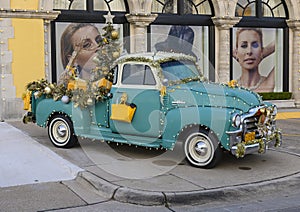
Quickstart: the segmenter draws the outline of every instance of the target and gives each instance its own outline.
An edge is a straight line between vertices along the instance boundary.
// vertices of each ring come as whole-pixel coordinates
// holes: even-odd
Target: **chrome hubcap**
[[[197,142],[194,148],[195,148],[195,150],[198,154],[203,156],[207,154],[208,148],[206,144],[207,143],[202,142],[204,141],[200,141],[198,142]]]
[[[64,137],[66,134],[67,130],[65,126],[63,125],[59,125],[57,128],[57,135],[61,137]]]

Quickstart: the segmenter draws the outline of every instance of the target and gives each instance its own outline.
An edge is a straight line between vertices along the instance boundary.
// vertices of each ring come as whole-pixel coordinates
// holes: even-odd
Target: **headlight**
[[[232,118],[232,125],[237,128],[239,128],[241,123],[241,116],[239,114],[235,114]]]

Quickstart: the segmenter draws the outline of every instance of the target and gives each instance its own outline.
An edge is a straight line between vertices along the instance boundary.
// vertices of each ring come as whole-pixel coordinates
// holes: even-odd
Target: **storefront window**
[[[96,64],[94,63],[93,59],[96,55],[95,49],[97,49],[97,45],[101,36],[104,32],[103,27],[107,25],[103,23],[72,23],[58,22],[55,23],[56,41],[56,79],[59,79],[59,77],[64,70],[68,64],[70,58],[74,50],[74,46],[78,46],[79,44],[74,42],[78,42],[82,43],[83,49],[80,54],[76,58],[73,65],[76,67],[76,72],[80,73],[80,72],[84,71],[89,72],[94,68]],[[123,24],[113,24],[114,28],[118,31],[119,35],[120,43],[124,42],[123,41]]]
[[[154,13],[164,13],[179,14],[177,13],[186,14],[203,14],[212,15],[210,2],[207,0],[153,0],[152,11]]]
[[[205,14],[209,15],[212,14],[210,3],[209,1],[197,0],[189,1],[191,0],[185,0],[185,2],[190,2],[192,6],[193,4],[192,11],[193,11],[192,14]]]
[[[211,81],[215,81],[214,58],[214,42],[213,38],[214,33],[213,28],[213,24],[211,17],[214,13],[213,6],[210,0],[153,0],[152,5],[152,13],[158,13],[158,16],[154,22],[149,28],[149,32],[151,32],[151,37],[150,42],[148,45],[148,51],[163,51],[178,52],[194,56],[197,60],[202,73]]]
[[[153,0],[152,11],[154,13],[172,13],[176,14],[177,12],[177,0]]]
[[[184,26],[174,25],[170,26],[160,25],[151,25],[151,51],[167,51],[183,53],[194,56],[197,60],[201,70],[204,75],[209,79],[209,61],[207,56],[209,51],[209,26]]]
[[[107,11],[111,10],[112,11],[126,11],[125,6],[125,1],[123,0],[54,0],[54,9],[61,10],[87,10],[87,6],[88,4],[92,5],[92,6],[94,10]]]
[[[283,0],[239,0],[237,4],[236,11],[236,16],[248,16],[269,17],[285,17],[287,16],[286,11],[286,6]]]
[[[231,78],[237,80],[238,84],[251,90],[258,92],[275,92],[288,91],[288,78],[289,74],[288,57],[288,28],[285,21],[288,17],[288,12],[284,1],[280,0],[259,0],[255,1],[249,0],[239,0],[236,9],[236,16],[242,16],[242,19],[232,31],[232,71]]]
[[[54,9],[61,10],[86,10],[86,0],[54,0]]]
[[[126,11],[125,6],[124,0],[93,0],[94,2],[94,10],[109,11],[107,10],[111,9],[111,11]],[[108,4],[109,6],[111,8],[108,8]]]
[[[99,41],[98,37],[104,33],[103,28],[105,25],[108,13],[110,10],[113,17],[114,28],[118,31],[119,42],[124,43],[124,37],[128,36],[129,32],[128,23],[124,14],[129,13],[127,2],[126,0],[54,0],[54,9],[61,10],[61,13],[55,21],[51,23],[51,30],[53,35],[51,44],[52,52],[51,62],[52,66],[52,82],[58,82],[59,77],[66,67],[66,66],[74,51],[74,47],[77,43],[70,43],[76,40],[81,44],[80,54],[77,55],[73,65],[78,73],[80,74],[93,69],[95,64],[92,60],[95,51],[92,47]],[[72,37],[72,32],[76,34],[76,39]]]
[[[282,85],[283,61],[282,62],[283,54],[283,30],[274,28],[233,28],[233,44],[232,42],[233,49],[233,79],[237,80],[238,84],[244,87],[246,87],[257,92],[271,92],[282,91],[283,87]]]

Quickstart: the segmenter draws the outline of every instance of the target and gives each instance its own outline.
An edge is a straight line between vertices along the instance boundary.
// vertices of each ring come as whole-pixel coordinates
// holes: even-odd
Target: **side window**
[[[140,64],[125,64],[123,67],[122,79],[122,83],[124,84],[133,85],[154,85],[156,84],[155,79],[152,72],[150,67],[146,65]]]
[[[149,66],[145,66],[144,84],[147,85],[154,85],[156,84],[155,79],[152,72],[150,67]]]
[[[117,82],[118,76],[118,65],[116,66],[112,69],[114,74],[113,82],[114,86]]]

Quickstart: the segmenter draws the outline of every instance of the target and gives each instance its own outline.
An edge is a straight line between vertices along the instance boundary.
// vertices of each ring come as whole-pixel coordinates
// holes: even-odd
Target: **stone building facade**
[[[292,92],[293,106],[300,107],[300,0],[261,0],[255,1],[225,0],[208,0],[204,1],[192,0],[115,0],[109,1],[101,0],[76,0],[72,1],[66,0],[0,0],[0,66],[1,70],[0,87],[0,119],[20,118],[23,113],[21,95],[19,90],[24,88],[25,84],[21,79],[16,81],[17,75],[23,72],[17,70],[15,56],[20,50],[9,45],[10,40],[14,38],[19,26],[11,23],[16,19],[39,20],[44,24],[37,26],[43,30],[43,65],[41,72],[49,81],[57,81],[57,74],[59,70],[58,47],[59,43],[58,30],[60,26],[66,23],[81,22],[89,22],[99,24],[105,24],[105,16],[109,9],[114,16],[114,23],[120,27],[123,38],[127,37],[128,52],[141,52],[154,50],[151,42],[156,36],[150,37],[154,32],[167,33],[167,29],[174,25],[189,26],[195,31],[195,42],[201,55],[202,67],[209,80],[226,83],[234,78],[235,72],[233,54],[235,28],[260,28],[264,30],[274,37],[277,46],[276,53],[272,61],[277,67],[275,77],[276,81],[275,92]],[[31,2],[31,7],[27,9],[28,2]],[[32,71],[27,67],[25,67],[27,72]],[[31,80],[36,80],[33,75]]]

